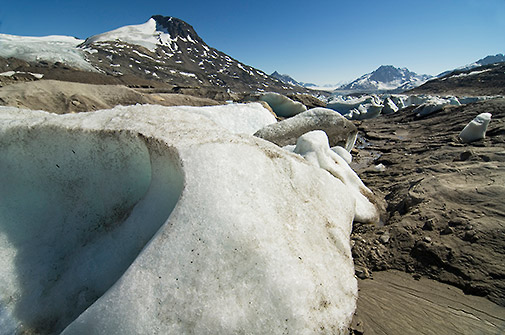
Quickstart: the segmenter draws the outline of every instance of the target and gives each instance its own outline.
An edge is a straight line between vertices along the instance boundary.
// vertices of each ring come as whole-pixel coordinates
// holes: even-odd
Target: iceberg
[[[342,158],[329,149],[326,136],[321,131],[312,141],[310,133],[297,142],[296,156],[271,143],[239,131],[232,132],[208,117],[215,111],[198,112],[186,109],[137,105],[86,113],[60,115],[0,106],[0,181],[1,185],[0,224],[0,333],[126,334],[237,333],[263,334],[280,333],[311,334],[323,330],[336,334],[346,334],[356,305],[357,284],[354,274],[349,237],[353,220],[372,220],[377,210],[363,199],[366,188]]]

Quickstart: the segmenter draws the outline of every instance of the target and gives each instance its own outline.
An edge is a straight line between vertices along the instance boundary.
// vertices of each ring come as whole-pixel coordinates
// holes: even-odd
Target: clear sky
[[[204,0],[120,0],[59,0],[31,0],[23,1],[1,0],[0,13],[0,33],[29,36],[68,35],[84,38],[126,25],[144,23],[154,14],[177,17],[191,24],[208,45],[224,52],[240,61],[269,73],[276,71],[287,74],[299,81],[326,84],[352,80],[383,65],[406,67],[415,72],[435,75],[443,71],[470,63],[490,54],[505,53],[505,0],[431,0],[415,1],[377,0],[373,1],[307,0],[257,0],[253,1],[229,0],[218,1]]]

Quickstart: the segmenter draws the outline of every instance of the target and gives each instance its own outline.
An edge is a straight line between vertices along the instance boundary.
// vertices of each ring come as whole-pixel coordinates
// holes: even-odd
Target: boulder
[[[312,130],[321,130],[325,132],[329,139],[330,146],[335,146],[340,145],[349,151],[353,148],[357,134],[357,129],[352,122],[348,120],[339,113],[329,109],[323,108],[315,108],[302,113],[294,117],[272,124],[268,125],[257,131],[254,135],[281,146],[292,145],[296,144],[298,137]]]

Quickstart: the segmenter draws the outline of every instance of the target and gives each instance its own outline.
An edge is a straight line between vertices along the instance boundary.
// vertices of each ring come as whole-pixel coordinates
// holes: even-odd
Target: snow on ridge
[[[470,76],[480,74],[491,71],[493,69],[487,69],[483,70],[480,70],[474,71],[467,73],[462,73],[450,76],[449,78],[457,78]],[[444,79],[446,79],[445,77]]]
[[[178,49],[177,41],[180,40],[187,42],[198,43],[193,40],[189,34],[185,37],[177,36],[174,39],[169,32],[157,30],[157,23],[154,18],[150,18],[147,22],[136,25],[128,25],[103,33],[89,37],[83,44],[87,45],[98,42],[111,41],[115,41],[117,40],[131,44],[143,46],[151,51],[154,51],[158,45],[168,46],[173,51]]]
[[[156,21],[151,18],[147,22],[137,25],[128,25],[103,33],[92,36],[86,39],[84,44],[87,45],[97,42],[118,40],[132,44],[140,45],[146,47],[147,49],[154,50],[158,41],[156,31]],[[169,36],[166,40],[170,40]]]

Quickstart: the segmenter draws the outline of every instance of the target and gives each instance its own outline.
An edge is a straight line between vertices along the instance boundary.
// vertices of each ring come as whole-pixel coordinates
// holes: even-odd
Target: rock
[[[346,119],[341,115],[333,110],[322,108],[315,108],[302,113],[294,117],[267,126],[257,131],[254,135],[281,146],[294,145],[300,136],[312,130],[322,130],[327,134],[330,146],[343,146],[348,152],[352,149],[356,140],[357,134],[357,129],[352,122]]]
[[[24,333],[106,334],[256,333],[260,334],[318,332],[322,327],[343,334],[351,322],[357,293],[349,240],[352,222],[356,215],[356,201],[348,195],[354,192],[357,180],[337,173],[348,171],[333,168],[333,175],[278,147],[249,135],[236,135],[200,113],[159,106],[127,106],[98,112],[62,115],[0,107],[0,184],[0,230],[3,237],[0,241],[0,282],[0,329],[3,334]]]
[[[463,236],[463,240],[466,241],[474,242],[478,240],[478,238],[477,234],[474,230],[465,231],[465,232]]]
[[[440,233],[440,234],[445,235],[453,234],[454,233],[454,229],[449,226],[446,226]]]
[[[432,240],[429,236],[425,236],[424,238],[423,236],[423,241],[429,243],[433,242],[432,241]]]
[[[434,230],[434,227],[433,220],[429,220],[425,222],[422,228],[423,230],[432,231]]]
[[[465,220],[461,218],[454,218],[449,221],[448,224],[451,227],[457,227],[462,226],[466,224],[466,220]]]
[[[291,117],[296,115],[307,110],[306,106],[301,103],[297,101],[294,101],[285,96],[278,93],[271,92],[263,94],[259,100],[267,102],[278,116],[285,117]]]
[[[370,272],[367,268],[359,266],[356,266],[355,268],[355,272],[356,276],[360,279],[367,279],[371,277],[371,273]]]
[[[379,241],[383,244],[385,244],[389,243],[390,237],[389,233],[386,233],[384,234],[379,237]]]

